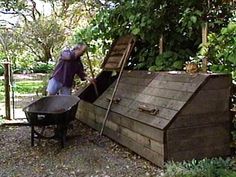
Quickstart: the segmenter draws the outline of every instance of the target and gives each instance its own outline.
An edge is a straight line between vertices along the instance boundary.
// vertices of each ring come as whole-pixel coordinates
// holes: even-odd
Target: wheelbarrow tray
[[[77,110],[78,104],[80,99],[78,97],[68,95],[70,96],[49,96],[41,98],[22,109],[25,113],[27,119],[30,124],[31,128],[31,146],[34,146],[34,140],[35,138],[40,139],[56,139],[61,141],[61,146],[64,147],[67,132],[68,126],[71,121],[75,119],[75,115]],[[42,127],[45,131],[45,127],[50,125],[55,125],[55,129],[54,130],[55,134],[52,136],[48,137],[43,134],[43,132],[39,132],[35,130],[35,126],[38,127]]]
[[[23,110],[29,123],[34,126],[39,126],[56,125],[60,124],[65,125],[69,123],[70,121],[74,120],[78,105],[78,103],[80,99],[78,97],[74,96],[63,96],[59,95],[61,96],[49,96],[43,97],[36,101],[23,108]]]

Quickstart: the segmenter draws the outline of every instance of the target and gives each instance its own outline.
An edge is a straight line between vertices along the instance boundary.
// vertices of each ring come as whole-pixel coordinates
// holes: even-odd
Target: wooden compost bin
[[[231,81],[231,76],[223,74],[207,74],[199,73],[190,75],[184,72],[174,73],[161,72],[159,73],[152,73],[145,71],[124,71],[116,94],[121,100],[117,103],[113,103],[108,118],[104,131],[104,134],[119,143],[123,145],[157,165],[163,168],[164,162],[171,160],[178,161],[207,158],[221,156],[226,156],[231,154],[230,145],[231,135],[230,137],[231,119],[229,109]],[[114,88],[116,78],[112,76],[111,72],[104,71],[97,77],[98,90],[101,95],[96,98],[92,85],[86,88],[80,95],[81,99],[76,117],[81,121],[95,129],[100,131],[105,114],[109,103],[108,99],[110,98]],[[141,111],[140,106],[144,106],[150,110],[157,110],[155,113],[146,111]]]

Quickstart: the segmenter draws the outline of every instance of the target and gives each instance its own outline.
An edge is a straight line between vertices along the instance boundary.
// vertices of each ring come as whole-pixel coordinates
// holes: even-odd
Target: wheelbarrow
[[[31,146],[34,146],[34,140],[35,138],[40,139],[55,139],[60,141],[61,143],[61,147],[63,148],[65,144],[67,132],[70,122],[74,120],[78,105],[80,99],[78,97],[69,95],[70,96],[66,96],[59,95],[55,96],[49,96],[43,97],[36,101],[23,108],[23,110],[25,113],[27,120],[29,123],[31,127]],[[54,131],[53,135],[49,136],[45,136],[42,131],[41,132],[37,131],[36,131],[35,127],[39,128],[43,128],[40,130],[44,130],[48,126],[52,126],[54,127]]]

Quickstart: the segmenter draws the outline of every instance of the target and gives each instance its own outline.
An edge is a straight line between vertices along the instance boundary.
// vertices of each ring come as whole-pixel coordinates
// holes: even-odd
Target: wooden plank
[[[137,121],[133,121],[133,125],[132,130],[137,132],[145,136],[150,137],[150,138],[155,140],[161,143],[165,142],[164,141],[164,132],[162,130],[149,126]],[[121,124],[124,125],[123,122],[125,119],[121,119]]]
[[[114,108],[117,106],[115,105],[125,106],[123,107],[128,107],[133,100],[131,99],[126,98],[120,95],[115,96],[116,100],[118,98],[121,100],[117,103],[114,102],[112,106]],[[111,98],[110,94],[108,95],[102,95],[99,99],[94,102],[95,105],[100,106],[106,108],[108,107],[109,102],[108,98],[109,99]]]
[[[131,118],[131,119],[136,120],[143,123],[161,129],[163,129],[169,122],[170,121],[162,117],[158,116],[151,115],[143,112],[137,111],[139,110],[133,110],[129,108],[131,107],[124,106],[117,104],[113,104],[111,108],[111,111],[124,115]],[[101,102],[97,102],[98,105]],[[103,105],[105,104],[100,104]]]
[[[132,131],[129,129],[122,127],[120,127],[120,133],[125,136],[132,139],[133,140],[146,147],[150,147],[150,142],[149,138],[146,137],[133,131]]]
[[[117,97],[121,96],[120,97],[134,100],[140,92],[145,89],[145,86],[138,86],[138,87],[131,85],[130,86],[122,84],[121,82],[118,87],[118,88],[117,92],[115,96]],[[111,96],[113,91],[113,87],[110,87],[110,88],[106,90],[103,94],[104,95],[101,95],[99,99],[103,97],[107,97]],[[128,87],[125,87],[126,86]],[[128,88],[130,89],[127,89]]]
[[[116,132],[120,132],[120,126],[119,125],[115,123],[110,120],[107,120],[106,125],[106,127]]]
[[[178,82],[164,81],[154,80],[148,85],[151,87],[164,89],[180,91],[193,92],[195,92],[197,88],[198,88],[200,84],[192,83],[186,83]]]
[[[158,153],[158,154],[162,154],[164,157],[164,144],[161,143],[154,140],[150,139],[150,149]]]
[[[139,94],[135,100],[135,101],[140,102],[147,104],[156,104],[154,105],[169,109],[175,110],[177,111],[181,109],[185,103],[186,102],[175,100],[174,100],[163,98],[152,96],[141,94]]]
[[[131,131],[139,133],[139,134],[154,140],[161,143],[164,141],[163,132],[162,130],[147,125],[143,123],[129,118],[119,114],[112,112],[109,115],[109,120],[123,127],[131,130]],[[106,110],[100,107],[94,106],[96,107],[95,111],[96,119],[95,117],[97,123],[102,123]],[[84,110],[82,114],[86,116],[86,112]],[[84,105],[86,108],[86,103]]]
[[[112,139],[117,142],[127,147],[133,151],[137,153],[153,163],[161,167],[163,167],[164,163],[164,156],[148,148],[141,144],[140,145],[140,141],[136,141],[122,134],[118,133],[118,131],[114,131],[114,126],[112,126],[112,129],[111,129],[106,126],[104,130],[104,134]],[[92,120],[86,118],[86,114],[82,115],[79,120],[93,128],[97,130],[99,130],[99,127],[102,125]],[[136,138],[139,139],[140,137]],[[159,151],[161,150],[156,150]],[[154,146],[153,147],[154,149]]]
[[[204,81],[204,80],[209,76],[204,74],[199,73],[193,74],[189,74],[185,72],[179,72],[175,74],[167,72],[160,72],[158,76],[154,79],[156,80],[163,81],[175,82],[190,83],[200,83]]]
[[[223,123],[230,122],[231,120],[229,111],[224,111],[226,112],[217,112],[198,114],[180,115],[177,118],[171,125],[169,128],[171,129],[187,127],[202,126],[206,125],[211,126],[208,124],[214,125],[219,123]]]
[[[159,88],[149,87],[149,86],[145,88],[142,93],[147,95],[156,96],[158,97],[171,99],[181,101],[186,101],[192,96],[192,92],[188,92],[172,90]]]
[[[206,85],[203,88],[203,90],[208,90],[221,89],[225,89],[230,88],[232,84],[232,80],[230,76],[228,75],[212,75],[208,80]]]
[[[144,71],[138,70],[139,71],[131,70],[128,70],[124,71],[124,72],[122,76],[125,78],[130,77],[130,78],[134,77],[132,78],[138,78],[136,77],[140,78],[144,78],[151,79],[151,80],[155,78],[159,73],[155,72]]]
[[[143,86],[147,86],[151,83],[152,79],[147,78],[147,79],[137,77],[139,78],[137,78],[125,77],[127,78],[122,77],[120,81],[121,83],[129,85],[134,85]]]
[[[155,152],[150,149],[143,146],[137,142],[121,134],[117,134],[117,133],[109,129],[105,129],[103,133],[117,142],[127,147],[133,151],[146,159],[159,166],[159,167],[163,167],[164,165],[164,156]]]
[[[181,151],[174,153],[172,153],[168,154],[168,156],[167,160],[171,161],[171,160],[175,161],[179,161],[188,160],[196,159],[196,160],[205,158],[220,157],[225,157],[229,155],[231,155],[230,148],[222,144],[223,145],[217,146],[212,146],[211,148],[207,147],[205,148],[201,148],[195,149],[193,146],[193,149],[186,151]]]
[[[122,52],[120,51],[125,51],[125,50],[127,47],[128,43],[119,43],[121,44],[116,44],[112,50],[110,51],[117,51]]]
[[[167,142],[174,141],[181,139],[185,139],[197,137],[208,136],[229,136],[230,132],[230,128],[231,124],[229,122],[227,123],[219,123],[216,125],[208,125],[196,127],[190,127],[174,129],[168,129],[167,132]]]
[[[188,92],[172,90],[156,88],[150,87],[149,85],[145,86],[135,85],[130,85],[122,83],[120,83],[120,84],[117,91],[117,95],[122,95],[125,97],[129,97],[130,94],[134,94],[136,95],[139,93],[141,93],[145,95],[161,97],[162,98],[166,98],[181,101],[186,101],[191,97],[193,93],[192,92]],[[105,92],[111,94],[113,89],[113,86],[112,86]],[[127,89],[128,88],[130,89]]]
[[[107,62],[109,63],[106,63],[104,67],[106,68],[104,69],[114,69],[114,71],[116,67],[118,70],[118,67],[119,63],[113,63]]]
[[[155,128],[145,124],[121,115],[115,113],[111,113],[111,117],[109,117],[109,121],[110,120],[134,132],[136,132],[139,134],[154,140],[155,141],[162,143],[164,138],[163,137],[163,131],[159,129]]]
[[[196,96],[199,98],[197,99],[204,100],[202,99],[214,101],[221,99],[219,100],[229,100],[230,94],[230,90],[229,88],[225,89],[209,90],[204,90],[204,87],[202,91],[201,89],[197,94]]]
[[[158,114],[156,116],[164,118],[169,120],[173,118],[176,114],[178,111],[162,107],[159,106],[161,105],[157,105],[146,103],[140,102],[138,101],[134,101],[136,102],[132,102],[129,106],[129,108],[135,111],[141,112],[138,109],[138,108],[140,105],[144,105],[150,108],[156,109],[155,108],[159,110]],[[148,115],[148,113],[145,114]]]
[[[230,136],[221,136],[223,135],[215,136],[207,136],[206,134],[206,136],[190,138],[188,139],[184,139],[173,141],[168,141],[167,144],[167,149],[168,153],[174,153],[178,152],[191,150],[195,149],[195,151],[197,151],[202,148],[206,149],[207,148],[211,149],[212,146],[219,146],[224,145],[228,147],[229,149],[230,145]],[[178,146],[175,145],[179,144],[178,145]]]
[[[195,98],[196,99],[191,100],[183,109],[180,113],[179,115],[187,115],[192,114],[190,115],[196,114],[213,113],[216,111],[219,112],[224,112],[228,110],[229,110],[229,101],[228,101],[224,99],[220,99],[213,101],[215,100],[207,100],[207,98],[203,99],[199,99]]]
[[[110,56],[111,57],[122,57],[124,53],[124,51],[119,51],[113,50],[115,51],[111,51]]]
[[[147,125],[163,130],[168,124],[169,122],[169,120],[159,117],[150,115],[147,115],[146,113],[134,111],[135,110],[129,110],[126,114],[126,116],[131,118],[132,119],[140,122]]]

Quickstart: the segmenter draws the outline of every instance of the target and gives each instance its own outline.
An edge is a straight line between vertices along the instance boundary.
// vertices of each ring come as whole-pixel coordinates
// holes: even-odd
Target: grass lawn
[[[23,80],[21,81],[16,81],[14,87],[13,87],[15,95],[27,94],[34,93],[36,94],[36,91],[41,88],[43,87],[44,83],[42,80]],[[4,86],[4,81],[0,81],[0,102],[4,102],[5,89]]]

